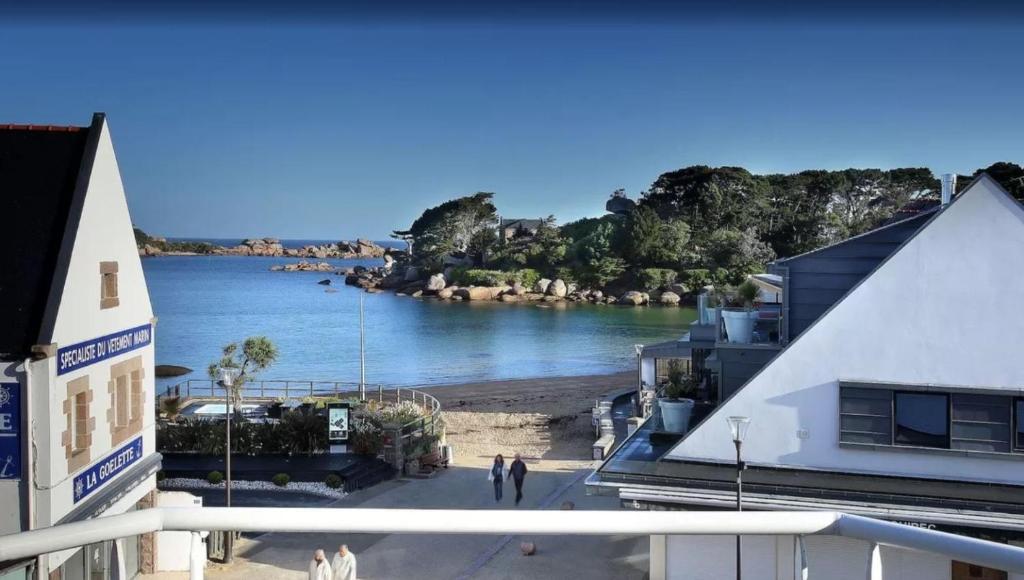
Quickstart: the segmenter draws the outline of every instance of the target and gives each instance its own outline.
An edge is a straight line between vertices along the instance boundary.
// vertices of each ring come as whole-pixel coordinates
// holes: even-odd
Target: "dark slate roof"
[[[90,136],[103,120],[101,115],[94,119],[93,128],[19,125],[0,125],[0,197],[6,218],[0,230],[0,302],[0,359],[16,360],[29,356],[32,345],[37,344],[43,327],[52,286],[58,280],[62,285],[64,277],[59,266],[70,217],[74,215],[75,200],[83,161],[90,144]]]
[[[529,230],[538,229],[543,220],[539,219],[502,219],[500,224],[502,228],[514,227],[520,227]]]

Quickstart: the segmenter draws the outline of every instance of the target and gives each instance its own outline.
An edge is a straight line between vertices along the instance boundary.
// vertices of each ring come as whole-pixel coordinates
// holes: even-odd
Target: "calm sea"
[[[365,295],[366,357],[367,382],[397,385],[425,385],[500,379],[609,373],[636,367],[633,345],[678,338],[695,316],[691,309],[625,307],[563,304],[547,307],[530,304],[447,302],[401,297],[385,292]],[[260,334],[270,337],[280,348],[280,359],[260,378],[277,379],[359,381],[358,289],[343,285],[343,277],[323,273],[271,272],[269,267],[296,259],[222,256],[169,256],[142,260],[156,316],[157,364],[183,365],[197,371],[185,378],[159,381],[162,386],[187,378],[205,378],[205,368],[214,361],[225,343]],[[338,266],[376,265],[379,260],[327,260]],[[326,278],[332,279],[332,293],[316,282]]]

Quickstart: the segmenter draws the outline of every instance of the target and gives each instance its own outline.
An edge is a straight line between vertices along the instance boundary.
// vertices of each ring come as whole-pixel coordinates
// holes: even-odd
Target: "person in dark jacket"
[[[523,483],[528,470],[519,453],[515,453],[514,460],[510,466],[509,471],[514,483],[516,491],[515,504],[518,505],[523,498],[522,489]]]
[[[502,490],[503,482],[509,478],[509,469],[505,466],[503,456],[499,453],[495,458],[488,474],[488,480],[493,482],[495,498],[495,502],[500,502],[502,498]]]

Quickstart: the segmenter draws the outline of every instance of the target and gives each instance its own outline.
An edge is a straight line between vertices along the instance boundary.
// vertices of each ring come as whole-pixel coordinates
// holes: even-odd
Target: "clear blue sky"
[[[793,22],[787,26],[755,21],[697,25],[519,22],[505,25],[464,22],[345,25],[341,22],[228,25],[222,22],[105,25],[92,21],[43,28],[26,22],[0,29],[1,123],[87,124],[93,111],[107,112],[135,223],[151,233],[173,236],[322,238],[385,237],[392,229],[405,227],[427,206],[479,190],[494,191],[501,214],[513,218],[554,214],[562,221],[601,214],[608,194],[620,186],[635,195],[663,172],[692,164],[744,166],[755,172],[789,172],[812,168],[927,166],[938,172],[968,172],[1002,159],[1024,164],[1024,80],[1020,23],[892,23],[885,25]]]

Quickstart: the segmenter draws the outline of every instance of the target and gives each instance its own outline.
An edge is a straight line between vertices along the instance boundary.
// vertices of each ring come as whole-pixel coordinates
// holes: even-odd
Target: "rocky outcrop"
[[[262,238],[258,239],[246,239],[239,245],[225,251],[226,254],[249,256],[260,256],[279,257],[285,255],[285,251],[279,240],[275,238]]]
[[[559,298],[564,298],[568,292],[567,284],[561,279],[556,279],[547,287],[547,294]]]
[[[665,291],[659,296],[659,301],[662,305],[666,305],[675,306],[679,304],[681,299],[677,293],[670,291]]]
[[[302,260],[298,262],[282,265],[275,265],[270,268],[271,271],[280,271],[293,272],[297,271],[306,272],[331,272],[335,271],[334,266],[326,262],[321,262],[315,263]]]
[[[619,298],[618,303],[628,305],[637,305],[635,306],[643,305],[645,302],[643,293],[636,291],[628,291]]]
[[[446,284],[445,276],[442,274],[435,274],[429,277],[426,287],[426,290],[433,292],[437,292],[445,288]]]
[[[548,288],[552,281],[546,278],[540,278],[535,284],[533,290],[536,293],[543,294],[547,293]]]

